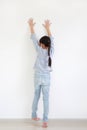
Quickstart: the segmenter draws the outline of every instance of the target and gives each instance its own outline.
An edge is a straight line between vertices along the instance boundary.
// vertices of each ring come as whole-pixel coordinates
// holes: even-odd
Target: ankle
[[[43,127],[45,128],[48,127],[48,122],[43,122],[42,128]]]
[[[41,119],[38,117],[34,117],[36,118],[32,118],[32,120],[39,121]]]

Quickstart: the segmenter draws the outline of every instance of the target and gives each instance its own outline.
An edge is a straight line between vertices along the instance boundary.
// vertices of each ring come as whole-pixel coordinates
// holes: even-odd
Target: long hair
[[[43,44],[47,47],[48,47],[48,55],[49,57],[48,62],[48,66],[52,67],[51,66],[52,62],[50,55],[51,42],[50,37],[48,36],[44,36],[40,38],[39,42]]]

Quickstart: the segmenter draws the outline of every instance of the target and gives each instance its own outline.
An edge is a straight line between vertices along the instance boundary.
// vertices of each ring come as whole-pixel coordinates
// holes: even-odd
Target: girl
[[[48,125],[48,120],[49,104],[49,96],[50,80],[50,73],[52,69],[51,70],[52,58],[51,60],[54,50],[54,48],[52,35],[50,30],[50,26],[51,24],[49,20],[46,20],[43,25],[46,30],[48,35],[46,36],[41,37],[39,41],[37,40],[36,35],[34,29],[35,24],[32,18],[28,20],[28,22],[30,29],[31,34],[31,38],[33,42],[37,52],[37,58],[34,66],[35,72],[34,77],[35,93],[33,102],[32,107],[32,119],[36,121],[40,120],[40,118],[38,118],[37,113],[37,109],[38,103],[40,96],[42,90],[43,96],[43,107],[44,105],[43,109],[44,113],[43,111],[43,123],[42,127],[47,127]]]

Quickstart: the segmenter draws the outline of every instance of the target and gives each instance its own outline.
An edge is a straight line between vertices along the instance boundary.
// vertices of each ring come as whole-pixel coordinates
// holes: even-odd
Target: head
[[[39,45],[44,49],[47,49],[48,50],[48,54],[49,58],[48,61],[48,66],[51,66],[51,60],[50,53],[51,41],[49,36],[45,36],[41,37],[39,41]]]

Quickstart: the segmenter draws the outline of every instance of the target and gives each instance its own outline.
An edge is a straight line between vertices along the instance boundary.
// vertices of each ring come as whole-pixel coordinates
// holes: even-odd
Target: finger
[[[48,20],[43,21],[46,23],[47,21]]]
[[[31,20],[33,20],[32,16],[30,19]]]

